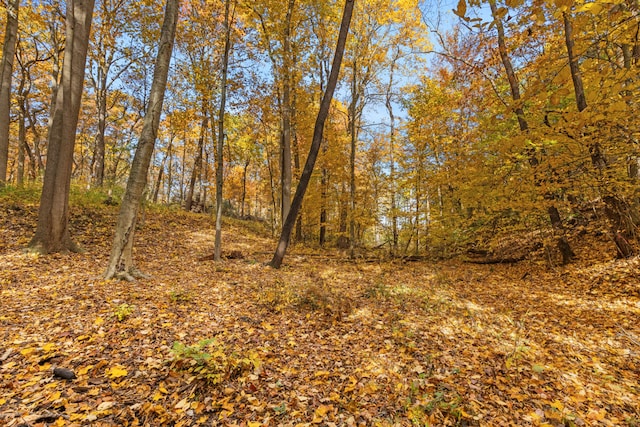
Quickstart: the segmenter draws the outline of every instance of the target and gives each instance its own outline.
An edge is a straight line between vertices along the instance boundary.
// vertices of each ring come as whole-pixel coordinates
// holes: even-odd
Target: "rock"
[[[72,370],[64,368],[57,367],[53,369],[53,376],[61,378],[67,380],[75,379],[76,377],[75,373]]]

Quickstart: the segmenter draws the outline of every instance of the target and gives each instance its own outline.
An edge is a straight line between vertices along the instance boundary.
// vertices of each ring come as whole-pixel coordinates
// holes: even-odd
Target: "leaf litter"
[[[280,271],[266,267],[274,243],[240,221],[228,220],[224,229],[225,251],[243,254],[220,263],[200,260],[213,248],[213,223],[207,216],[177,212],[147,212],[138,231],[134,256],[139,268],[153,278],[132,283],[103,280],[99,277],[106,265],[115,209],[75,208],[70,227],[85,253],[36,256],[21,252],[35,224],[35,207],[28,206],[16,211],[2,210],[7,215],[0,222],[4,244],[0,249],[0,424],[9,426],[152,425],[197,426],[393,426],[428,425],[635,426],[640,424],[640,305],[637,259],[571,266],[551,271],[532,262],[487,266],[457,262],[416,263],[348,261],[338,253],[294,246]]]

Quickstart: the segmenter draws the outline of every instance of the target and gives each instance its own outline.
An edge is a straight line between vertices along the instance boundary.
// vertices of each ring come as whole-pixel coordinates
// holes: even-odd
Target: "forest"
[[[0,424],[10,426],[436,426],[640,426],[640,130],[634,118],[640,103],[640,3],[636,0],[162,0],[4,0],[0,4],[0,234]]]

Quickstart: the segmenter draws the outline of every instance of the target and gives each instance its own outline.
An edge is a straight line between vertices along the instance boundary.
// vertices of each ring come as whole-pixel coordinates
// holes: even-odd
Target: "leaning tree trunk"
[[[627,258],[637,254],[631,242],[636,239],[637,224],[634,220],[636,216],[628,202],[613,192],[603,197],[606,216],[611,228],[610,235],[616,246],[619,258]],[[565,35],[565,41],[576,101],[578,111],[582,112],[588,107],[579,62],[575,52],[575,41],[573,35],[573,28],[571,20],[567,12],[563,12],[563,20]],[[592,164],[601,177],[603,172],[609,165],[597,139],[589,145]]]
[[[492,14],[498,33],[498,48],[502,63],[505,69],[511,92],[511,96],[514,103],[514,111],[518,121],[520,131],[525,134],[529,128],[522,105],[519,83],[512,65],[507,49],[505,41],[506,38],[503,25],[499,15],[495,0],[490,0],[489,3]],[[557,247],[561,254],[563,260],[563,264],[567,264],[576,256],[573,251],[566,236],[560,214],[555,204],[551,204],[548,208],[548,213],[551,224],[554,231],[558,236]],[[537,167],[540,163],[532,150],[528,154],[529,165],[533,168]],[[551,200],[556,199],[554,195],[549,192],[543,195],[545,200]],[[540,179],[535,178],[535,187],[541,187],[543,183]]]
[[[116,277],[128,280],[144,276],[133,266],[132,249],[138,211],[147,181],[147,175],[157,135],[175,37],[175,33],[179,7],[179,0],[167,0],[157,56],[149,101],[138,145],[134,157],[123,201],[121,206],[110,257],[109,264],[105,273],[105,278],[110,279]]]
[[[68,227],[68,200],[72,169],[76,130],[83,88],[87,50],[94,5],[94,0],[72,0],[67,3],[67,13],[66,44],[63,65],[61,87],[58,91],[48,136],[48,152],[36,232],[29,245],[32,250],[42,253],[48,253],[69,250],[77,252],[78,248],[71,239]]]
[[[8,160],[10,113],[11,85],[12,79],[13,66],[17,41],[19,0],[7,1],[7,19],[6,24],[2,58],[0,66],[0,187],[3,186],[6,180]]]
[[[225,40],[223,57],[220,102],[218,118],[217,160],[216,175],[216,212],[215,231],[214,254],[214,261],[221,261],[222,233],[223,188],[223,175],[224,159],[223,155],[224,147],[224,123],[226,108],[227,78],[228,74],[228,67],[231,44],[231,23],[230,0],[226,0],[225,5]]]
[[[283,225],[277,248],[269,265],[274,268],[279,268],[286,253],[289,243],[291,234],[316,162],[320,147],[322,142],[325,122],[329,113],[330,106],[337,82],[354,6],[356,0],[346,0],[336,48],[330,75],[328,82],[326,91],[321,102],[314,129],[310,150],[293,199],[290,210]]]

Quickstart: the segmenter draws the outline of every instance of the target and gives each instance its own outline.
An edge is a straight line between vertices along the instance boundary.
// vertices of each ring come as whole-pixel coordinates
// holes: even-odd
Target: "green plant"
[[[256,352],[251,352],[243,357],[234,351],[230,351],[226,346],[215,339],[203,339],[192,345],[185,345],[177,341],[173,345],[171,350],[173,357],[171,364],[175,369],[187,372],[192,375],[189,381],[199,380],[208,385],[216,385],[228,380],[236,378],[248,371],[259,367],[261,363]]]
[[[3,187],[0,187],[0,203],[4,205],[19,205],[23,203],[38,203],[41,192],[41,184],[39,183],[29,181],[20,186],[7,185]]]
[[[428,420],[432,414],[437,414],[438,418],[445,419],[453,422],[454,424],[447,423],[447,425],[461,425],[462,418],[465,414],[461,406],[461,400],[458,395],[448,396],[445,390],[439,390],[430,395],[426,395],[417,401],[407,409],[407,414],[413,425],[419,426],[428,425]]]
[[[182,290],[173,290],[169,292],[169,298],[171,302],[175,303],[188,302],[192,300],[192,296],[186,291]]]
[[[388,287],[383,283],[378,282],[374,284],[371,284],[365,288],[364,293],[364,297],[370,299],[386,299],[390,297],[391,293]]]
[[[257,299],[258,303],[271,311],[278,313],[295,302],[297,298],[296,294],[290,286],[280,279],[276,279],[274,282],[265,284],[257,293]]]
[[[71,205],[89,208],[96,208],[103,207],[106,205],[114,205],[119,204],[123,194],[123,189],[119,187],[107,188],[92,188],[88,189],[85,187],[77,184],[73,184],[70,189],[69,200]]]
[[[118,305],[114,311],[114,317],[120,322],[124,321],[127,318],[131,315],[135,307],[126,303],[125,303]]]

